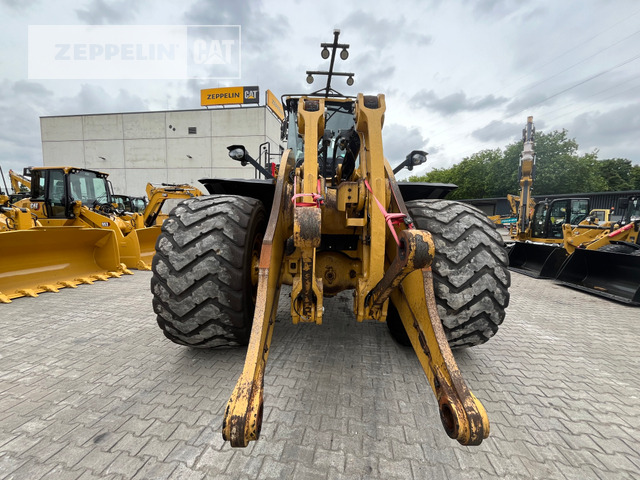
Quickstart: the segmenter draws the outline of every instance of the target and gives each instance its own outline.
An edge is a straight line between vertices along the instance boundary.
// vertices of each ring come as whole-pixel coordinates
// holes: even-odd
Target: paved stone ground
[[[538,478],[603,479],[640,478],[640,377],[640,310],[513,273],[512,301],[501,332],[487,344],[455,353],[468,385],[484,403],[491,419],[491,435],[480,447],[463,447],[448,439],[440,425],[433,397],[413,351],[393,343],[384,324],[354,322],[347,296],[328,300],[324,326],[291,326],[285,307],[278,316],[266,377],[265,412],[262,438],[245,449],[232,449],[222,442],[220,431],[223,410],[243,365],[242,350],[195,351],[169,343],[157,328],[150,304],[149,271],[135,275],[0,305],[0,479],[174,478],[179,479],[222,478],[379,479]]]

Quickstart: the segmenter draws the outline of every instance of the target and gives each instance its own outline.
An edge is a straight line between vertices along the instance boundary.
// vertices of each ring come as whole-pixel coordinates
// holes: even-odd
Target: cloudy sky
[[[317,81],[311,88],[305,81],[305,71],[327,68],[320,55],[319,42],[331,42],[333,28],[342,30],[340,40],[351,45],[349,60],[337,62],[337,69],[356,73],[355,84],[349,88],[340,78],[333,87],[347,95],[386,93],[385,154],[394,165],[413,149],[427,149],[430,161],[416,173],[457,163],[463,158],[484,148],[501,148],[518,138],[528,115],[533,115],[537,130],[567,129],[584,152],[599,148],[599,158],[624,157],[640,165],[640,7],[638,0],[446,0],[387,2],[372,0],[365,2],[280,0],[276,1],[132,0],[90,0],[84,1],[0,0],[0,164],[5,171],[42,164],[39,116],[200,108],[200,88],[239,85],[258,85],[277,94],[308,91],[323,86]],[[35,25],[240,25],[242,34],[242,72],[240,80],[32,80],[28,71],[28,28]]]

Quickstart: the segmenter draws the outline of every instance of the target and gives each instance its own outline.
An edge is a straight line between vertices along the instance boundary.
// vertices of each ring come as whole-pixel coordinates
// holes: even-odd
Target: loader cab
[[[116,194],[112,196],[112,202],[116,204],[118,209],[128,212],[137,213],[144,213],[147,203],[143,197],[131,197],[126,195]]]
[[[31,203],[42,207],[44,214],[47,218],[74,218],[73,209],[74,202],[81,201],[83,205],[90,207],[97,205],[112,202],[107,180],[107,174],[95,171],[65,167],[63,168],[53,168],[31,169],[32,183]]]
[[[624,198],[620,198],[618,202],[618,209],[624,213],[622,219],[621,224],[625,225],[626,224],[637,221],[640,221],[640,197],[628,197]]]
[[[587,217],[590,211],[589,206],[589,200],[585,198],[580,198],[576,199],[561,199],[550,201],[545,201],[538,203],[535,207],[532,222],[532,237],[542,239],[563,239],[562,225],[566,223],[573,225],[577,225]]]
[[[355,130],[355,100],[347,97],[340,98],[325,98],[325,129],[323,135],[319,138],[318,152],[319,173],[326,178],[331,178],[339,172],[343,178],[347,178],[355,169],[360,148],[360,139]],[[287,145],[294,153],[297,164],[302,162],[304,158],[304,138],[299,134],[298,121],[298,106],[301,97],[288,97],[285,102],[286,117],[283,126],[283,140],[287,139]]]

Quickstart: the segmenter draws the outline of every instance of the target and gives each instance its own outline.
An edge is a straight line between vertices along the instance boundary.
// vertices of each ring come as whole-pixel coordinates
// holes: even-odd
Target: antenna
[[[321,43],[322,50],[321,55],[324,60],[331,57],[329,71],[307,71],[307,83],[311,84],[314,80],[314,75],[326,75],[327,79],[326,88],[315,91],[312,95],[324,93],[324,97],[335,96],[344,96],[331,87],[331,81],[333,76],[343,76],[347,77],[346,83],[350,86],[354,84],[354,73],[342,72],[334,72],[333,69],[337,50],[342,49],[340,53],[340,58],[345,61],[349,55],[348,49],[350,44],[342,44],[338,43],[338,38],[341,30],[335,29],[333,43]]]

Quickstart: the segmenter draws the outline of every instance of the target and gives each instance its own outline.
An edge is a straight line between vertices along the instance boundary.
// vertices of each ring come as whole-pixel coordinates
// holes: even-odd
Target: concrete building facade
[[[225,108],[189,110],[40,117],[43,160],[44,166],[72,166],[97,170],[108,173],[115,192],[138,196],[144,195],[146,183],[188,183],[201,189],[200,178],[254,178],[255,170],[250,166],[243,167],[228,156],[227,145],[242,144],[253,157],[258,157],[261,144],[268,142],[272,153],[278,153],[280,146],[280,121],[266,106]]]

